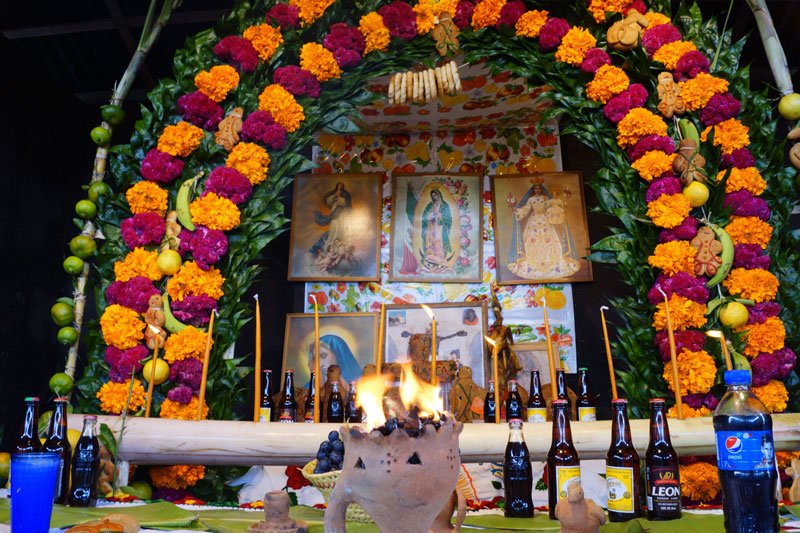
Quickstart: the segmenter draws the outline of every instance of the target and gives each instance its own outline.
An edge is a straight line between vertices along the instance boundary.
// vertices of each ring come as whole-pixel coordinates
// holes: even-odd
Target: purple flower
[[[771,215],[771,211],[768,206],[766,201],[760,198],[755,197],[752,193],[746,190],[739,190],[725,195],[724,206],[731,209],[733,215],[740,216],[750,216],[757,217],[764,221],[768,221]]]
[[[153,500],[164,500],[172,502],[177,502],[193,495],[184,489],[175,489],[163,487],[154,487],[153,492]]]
[[[149,307],[149,299],[154,295],[161,294],[150,279],[140,276],[136,276],[125,282],[115,281],[108,286],[105,293],[106,298],[108,305],[118,304],[134,310],[139,313],[143,313],[147,311]]]
[[[212,192],[228,199],[235,204],[239,205],[247,201],[252,194],[253,187],[250,181],[238,171],[229,167],[220,166],[213,169],[206,181],[204,194]]]
[[[741,110],[741,104],[731,93],[727,92],[722,94],[716,94],[711,97],[705,107],[701,110],[700,117],[702,122],[707,126],[714,126],[726,120],[736,117]]]
[[[514,27],[521,16],[526,10],[525,5],[521,0],[512,0],[508,2],[501,8],[499,21],[496,26],[499,27],[504,25]]]
[[[735,150],[730,154],[722,154],[721,159],[721,166],[728,168],[734,167],[740,169],[748,168],[755,166],[755,159],[747,148],[740,148]]]
[[[709,300],[709,292],[705,285],[705,279],[701,277],[696,277],[684,272],[680,272],[671,277],[660,275],[653,286],[648,293],[648,299],[651,304],[655,306],[663,301],[663,297],[659,289],[660,288],[666,293],[669,298],[673,293],[696,302],[705,303]]]
[[[289,65],[276,69],[273,76],[274,82],[280,85],[289,92],[295,96],[302,96],[306,95],[312,98],[317,98],[320,94],[320,86],[319,82],[312,73],[293,65]]]
[[[642,138],[633,147],[628,149],[628,155],[631,161],[636,161],[648,151],[659,150],[664,152],[669,155],[675,152],[675,142],[669,137],[652,134]]]
[[[169,183],[181,175],[184,163],[181,159],[153,148],[145,156],[142,162],[140,170],[142,177],[146,180],[164,184]]]
[[[768,353],[761,353],[756,358],[751,361],[752,377],[752,386],[757,387],[763,386],[775,379],[780,369],[780,361],[775,355]]]
[[[705,398],[705,394],[699,393],[691,394],[682,396],[683,403],[690,407],[694,409],[698,409],[703,406],[703,401]]]
[[[117,383],[122,383],[129,379],[132,373],[140,371],[143,366],[141,361],[150,357],[150,353],[147,347],[143,343],[127,350],[121,350],[112,346],[108,346],[105,351],[105,359],[110,368],[109,373],[111,380]]]
[[[191,232],[185,231],[181,233],[181,241],[179,249],[181,254],[191,253],[195,261],[200,268],[204,270],[208,270],[212,264],[216,263],[228,250],[228,242],[227,238],[223,232],[219,230],[213,230],[203,226],[197,226],[195,230]]]
[[[706,337],[702,331],[692,330],[686,330],[684,331],[674,331],[674,337],[676,348],[676,354],[680,354],[683,349],[691,351],[698,351],[704,348]],[[653,342],[658,349],[662,359],[664,362],[671,361],[668,337],[667,331],[658,331]]]
[[[275,123],[270,113],[266,111],[259,110],[249,114],[243,123],[240,133],[243,140],[260,142],[270,149],[276,151],[282,149],[286,143],[286,130],[280,125]]]
[[[710,63],[704,54],[697,50],[686,52],[677,62],[674,72],[675,80],[679,82],[694,78],[701,72],[709,73],[710,69]]]
[[[592,48],[589,49],[580,66],[580,69],[584,72],[594,74],[602,65],[611,65],[611,58],[602,48]]]
[[[330,28],[330,32],[325,38],[323,43],[326,49],[332,52],[337,62],[341,68],[347,68],[357,65],[360,61],[365,49],[365,40],[362,34],[357,28],[348,26],[346,23],[335,23]]]
[[[668,194],[677,194],[682,192],[682,185],[679,179],[675,177],[664,177],[652,181],[649,185],[646,194],[646,201],[648,204],[654,201],[663,195]]]
[[[120,228],[123,240],[128,248],[132,249],[160,243],[164,236],[165,232],[165,221],[159,214],[152,212],[147,212],[143,213],[138,213],[133,216],[122,221]]]
[[[643,106],[647,99],[648,94],[644,86],[638,83],[631,85],[623,92],[610,98],[604,107],[603,112],[608,119],[615,124],[621,121],[628,113],[631,109]]]
[[[460,0],[457,5],[455,16],[453,20],[457,27],[461,30],[470,27],[471,20],[475,7],[475,3],[468,0]]]
[[[171,309],[175,317],[182,322],[198,327],[203,327],[208,324],[212,310],[216,310],[218,306],[216,300],[206,295],[186,295],[183,300],[170,302]]]
[[[687,216],[681,224],[674,228],[662,230],[659,235],[659,243],[671,242],[677,240],[690,240],[694,238],[697,233],[697,220],[691,216]]]
[[[679,30],[671,24],[662,24],[646,30],[642,35],[642,44],[649,56],[651,56],[660,48],[664,45],[673,42],[681,40],[681,35]]]
[[[199,91],[183,95],[178,100],[177,107],[183,118],[194,125],[210,131],[215,131],[219,123],[223,118],[224,112],[221,106]]]
[[[195,358],[188,358],[175,362],[170,368],[169,380],[174,383],[189,387],[190,391],[198,392],[201,383],[202,369],[203,365],[201,361]]]
[[[773,352],[773,354],[779,362],[779,367],[775,377],[775,379],[783,380],[787,378],[796,365],[797,357],[794,351],[787,347],[781,349]]]
[[[411,6],[408,4],[399,0],[396,0],[389,4],[382,6],[378,11],[382,18],[385,26],[388,28],[392,37],[398,37],[406,40],[410,40],[416,37],[417,33],[416,24],[416,15]]]
[[[184,385],[178,385],[178,386],[170,390],[167,395],[168,399],[175,402],[182,404],[186,404],[190,403],[193,395],[192,393],[192,389]]]
[[[257,67],[259,60],[258,54],[250,41],[242,37],[236,36],[226,36],[217,43],[214,48],[214,54],[221,60],[233,66],[239,70],[246,73],[253,72]]]
[[[299,14],[300,12],[298,7],[290,4],[280,3],[276,3],[268,12],[266,16],[266,21],[269,23],[277,23],[282,29],[298,27],[299,19]]]
[[[540,49],[544,52],[548,52],[554,50],[560,45],[561,41],[570,29],[570,25],[564,18],[552,17],[547,19],[546,23],[541,28],[539,36],[539,41]]]
[[[780,312],[780,305],[773,301],[768,301],[766,302],[760,302],[748,307],[748,320],[747,324],[750,325],[759,324],[764,322],[769,318],[778,316]]]
[[[769,269],[771,262],[770,256],[766,255],[760,246],[756,244],[737,244],[734,248],[734,257],[733,268],[755,269],[759,268],[764,269]]]

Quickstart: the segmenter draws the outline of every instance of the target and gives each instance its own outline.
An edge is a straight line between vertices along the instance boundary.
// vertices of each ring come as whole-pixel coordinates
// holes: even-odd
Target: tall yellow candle
[[[604,311],[610,309],[605,306],[600,306],[602,328],[603,332],[608,368],[610,379],[613,400],[618,399],[617,389],[613,362],[606,320],[605,318]]]
[[[206,348],[204,355],[200,389],[199,392],[197,415],[196,419],[199,420],[202,418],[202,412],[205,401],[205,397],[208,371],[213,334],[213,329],[216,310],[213,310],[211,314],[208,327]]]
[[[154,383],[158,358],[158,344],[156,343],[153,353],[152,362],[152,366],[150,374],[148,378],[148,386],[146,400],[145,418],[149,418],[150,414],[154,390]],[[158,329],[152,325],[147,325],[154,333],[158,334]]]
[[[382,373],[383,356],[384,345],[385,327],[385,305],[383,302],[381,305],[380,318],[379,328],[378,347],[376,358],[376,365],[377,373],[380,374]]]
[[[547,310],[546,301],[542,298],[544,325],[544,332],[546,339],[546,343],[548,358],[550,378],[552,398],[554,400],[558,399],[555,366],[555,361],[550,330],[549,319]]]
[[[323,378],[320,372],[320,335],[319,312],[319,306],[315,295],[311,293],[311,297],[314,303],[314,318],[315,340],[314,366],[316,379],[314,381],[314,423],[319,423],[320,421],[321,398],[320,391],[320,383]]]
[[[254,381],[254,394],[253,417],[253,422],[258,422],[260,417],[260,404],[261,382],[262,351],[261,332],[261,321],[260,304],[258,294],[254,294],[255,304],[255,350]]]
[[[662,295],[664,299],[668,338],[670,352],[671,364],[673,372],[673,388],[675,397],[677,414],[679,419],[683,419],[681,386],[679,377],[679,372],[677,360],[676,348],[668,298],[665,292],[659,287],[659,291]]]
[[[499,381],[499,364],[498,360],[499,354],[499,350],[496,341],[485,335],[485,339],[492,348],[492,378],[495,384],[496,403],[495,416],[495,423],[500,424],[500,393],[501,389]]]

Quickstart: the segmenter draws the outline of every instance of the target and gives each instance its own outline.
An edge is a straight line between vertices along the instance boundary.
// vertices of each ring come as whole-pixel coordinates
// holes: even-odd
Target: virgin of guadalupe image
[[[507,267],[514,274],[525,279],[536,280],[567,278],[580,271],[580,263],[569,226],[566,220],[566,206],[563,200],[552,195],[544,186],[542,179],[531,179],[532,185],[518,203],[511,194],[508,199],[508,205],[513,211],[513,226]]]
[[[351,194],[345,188],[344,182],[337,182],[334,189],[325,194],[324,202],[331,211],[326,215],[318,211],[314,213],[315,224],[321,227],[327,227],[327,229],[308,252],[315,258],[315,268],[321,272],[332,272],[342,265],[355,263],[355,246],[350,242],[351,230],[348,218],[352,210],[352,201]]]
[[[453,221],[451,208],[443,198],[442,192],[434,186],[429,193],[429,199],[422,211],[421,220],[420,245],[415,255],[412,251],[413,247],[408,241],[404,245],[404,252],[403,261],[400,273],[406,275],[420,273],[433,273],[440,274],[453,271],[451,265],[455,253],[450,238]],[[409,184],[406,207],[406,212],[409,221],[413,221],[419,200]],[[413,242],[413,222],[409,231],[409,241]]]
[[[359,364],[346,341],[337,335],[331,334],[320,336],[320,372],[322,376],[327,376],[329,367],[333,365],[338,365],[345,388],[342,390],[347,390],[347,382],[358,380],[362,374],[362,370]],[[308,365],[309,371],[313,371],[315,344],[312,342],[308,347]]]

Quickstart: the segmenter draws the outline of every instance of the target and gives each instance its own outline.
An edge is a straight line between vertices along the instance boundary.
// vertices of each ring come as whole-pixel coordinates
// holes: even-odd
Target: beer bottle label
[[[307,409],[304,415],[304,422],[307,423],[314,423],[314,414],[313,409]]]
[[[573,483],[580,483],[581,480],[580,475],[580,465],[576,466],[556,466],[556,481],[558,493],[557,494],[557,502],[568,497],[568,487]]]
[[[623,513],[634,513],[634,475],[632,467],[624,467],[606,466],[606,474],[608,497],[608,510]]]
[[[596,412],[596,407],[578,407],[578,421],[597,421]]]
[[[647,494],[647,509],[656,513],[677,513],[680,509],[681,496],[680,485],[679,471],[677,467],[669,466],[651,466],[646,468]]]
[[[267,407],[261,407],[259,411],[259,422],[262,423],[270,422],[271,420],[271,408]]]
[[[532,423],[542,423],[546,422],[547,414],[547,408],[527,408],[527,422]]]
[[[720,431],[716,432],[718,468],[722,470],[753,471],[775,470],[774,442],[771,431],[757,430],[759,431]]]
[[[285,409],[280,411],[279,416],[279,422],[284,423],[293,423],[295,420],[295,414],[294,410],[289,409]]]

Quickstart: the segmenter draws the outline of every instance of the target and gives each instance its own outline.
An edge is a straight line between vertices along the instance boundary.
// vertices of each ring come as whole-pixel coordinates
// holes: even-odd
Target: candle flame
[[[435,421],[439,419],[439,415],[444,409],[443,400],[440,393],[440,387],[420,380],[416,376],[410,364],[403,364],[400,385],[400,396],[405,408],[409,411],[414,404],[419,407],[420,412],[419,417],[433,417]]]
[[[484,336],[485,339],[487,343],[494,347],[496,346],[496,341],[488,336]]]
[[[157,335],[160,334],[161,330],[160,328],[155,326],[152,324],[148,324],[148,328],[149,328],[151,332]]]
[[[428,315],[431,320],[434,320],[435,318],[434,314],[432,310],[429,306],[425,304],[421,304],[420,306]]]
[[[317,299],[315,294],[314,293],[310,293],[312,294],[309,294],[309,298],[310,298],[314,301],[315,307],[317,304]]]
[[[721,331],[717,330],[710,330],[706,332],[707,337],[718,338],[722,338],[723,334]]]
[[[372,375],[364,376],[358,380],[357,389],[357,403],[363,410],[366,416],[368,430],[372,429],[385,424],[386,420],[383,407],[383,397],[390,384],[391,375],[387,374],[376,374]]]

